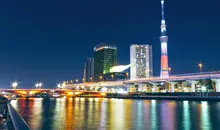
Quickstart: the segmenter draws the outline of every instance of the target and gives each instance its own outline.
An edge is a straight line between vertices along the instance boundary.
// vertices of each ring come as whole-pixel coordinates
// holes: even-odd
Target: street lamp
[[[78,79],[76,79],[76,83],[78,83]]]
[[[84,82],[85,80],[83,77],[82,81]]]
[[[171,74],[172,68],[170,67],[168,68],[169,74]]]
[[[57,83],[57,88],[60,89],[62,87],[60,83],[58,85]]]
[[[92,77],[90,77],[90,81],[92,82]]]
[[[114,80],[114,75],[112,73],[111,78],[112,76],[112,80]]]
[[[16,81],[11,84],[13,85],[11,85],[13,89],[16,89],[18,85],[18,83]]]
[[[41,89],[43,85],[43,83],[39,82],[40,83],[36,83],[35,86],[36,89]]]
[[[99,77],[101,82],[102,79],[102,76]]]
[[[39,85],[37,82],[35,85],[36,90],[37,88],[38,90]]]
[[[129,77],[129,73],[127,71],[126,75],[126,79],[130,78]]]
[[[202,73],[203,64],[201,63],[199,63],[198,66],[200,69],[200,73]]]
[[[43,85],[44,84],[40,82],[39,85],[40,90],[41,89]]]
[[[64,81],[62,84],[62,88],[66,87],[66,83]]]

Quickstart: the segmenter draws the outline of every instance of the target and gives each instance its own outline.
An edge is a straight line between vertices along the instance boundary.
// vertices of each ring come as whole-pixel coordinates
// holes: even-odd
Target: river
[[[69,130],[73,129],[78,130],[147,130],[196,130],[220,130],[220,102],[192,101],[181,101],[159,100],[143,100],[121,99],[90,98],[73,98],[67,99],[63,98],[55,99],[50,99],[30,98],[28,99],[22,98],[15,100],[11,101],[12,104],[28,124],[33,130]]]

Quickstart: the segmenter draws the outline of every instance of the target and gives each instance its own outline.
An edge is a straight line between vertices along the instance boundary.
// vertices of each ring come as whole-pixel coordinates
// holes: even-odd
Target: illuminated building
[[[161,72],[160,76],[163,78],[168,78],[169,76],[168,61],[167,45],[168,37],[166,35],[166,27],[164,13],[164,0],[161,0],[162,17],[161,24],[161,35],[160,39],[161,45]]]
[[[130,74],[131,79],[142,78],[146,78],[151,77],[153,72],[152,61],[152,46],[148,45],[131,45],[130,48],[130,66],[131,64],[130,71],[131,76]]]
[[[97,45],[94,49],[94,81],[99,81],[104,79],[100,79],[100,76],[104,76],[102,75],[110,72],[110,68],[117,65],[117,47],[115,45],[111,45],[106,43],[104,43]]]
[[[122,65],[114,66],[110,68],[110,72],[122,72],[130,67],[130,63],[129,65]]]
[[[129,76],[126,72],[112,72],[104,74],[104,81],[123,81],[129,78],[127,77]]]
[[[84,78],[85,82],[91,82],[91,79],[94,79],[94,59],[92,58],[88,58],[86,59],[85,68],[85,74]]]

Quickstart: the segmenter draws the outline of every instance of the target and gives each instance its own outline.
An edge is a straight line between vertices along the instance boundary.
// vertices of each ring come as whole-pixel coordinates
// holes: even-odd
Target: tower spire
[[[161,7],[162,15],[162,19],[164,19],[164,0],[161,0]]]
[[[161,45],[161,75],[160,73],[161,78],[168,78],[169,76],[168,64],[167,45],[168,37],[166,35],[166,26],[164,12],[164,0],[161,0],[161,10],[162,14],[161,27],[161,35],[160,39]]]

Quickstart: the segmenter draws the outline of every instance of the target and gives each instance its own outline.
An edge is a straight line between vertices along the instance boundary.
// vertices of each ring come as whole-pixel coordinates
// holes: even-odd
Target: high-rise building
[[[110,68],[117,65],[117,47],[115,45],[111,45],[106,43],[102,43],[98,45],[94,48],[94,81],[102,81],[103,79],[103,75],[110,72]]]
[[[151,77],[153,73],[152,58],[152,46],[148,45],[131,45],[130,48],[130,66],[131,64],[130,71],[130,77],[131,79],[142,78],[147,78]]]
[[[94,59],[92,58],[88,58],[86,59],[85,68],[85,73],[84,71],[85,75],[84,78],[85,82],[92,82],[94,78]]]
[[[167,46],[168,36],[166,36],[166,27],[164,13],[164,0],[161,0],[162,17],[161,24],[161,35],[160,39],[161,45],[161,72],[160,76],[163,78],[168,78],[169,76],[168,63],[168,59]]]

